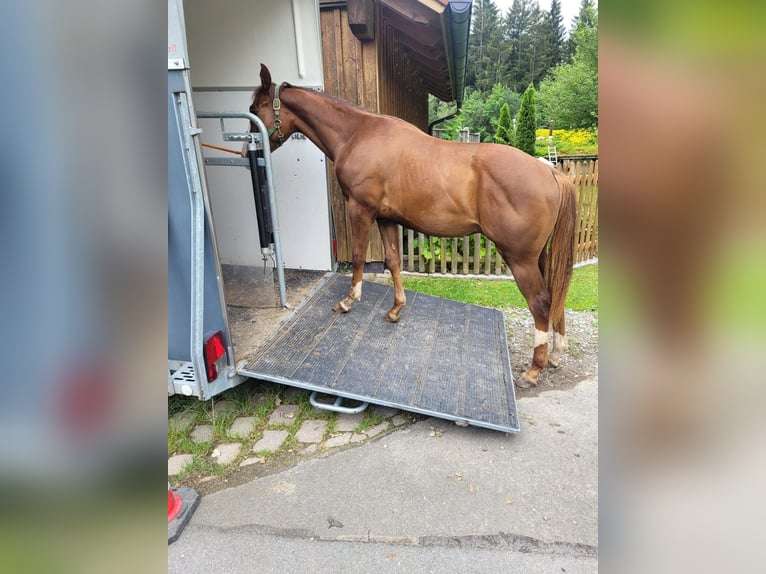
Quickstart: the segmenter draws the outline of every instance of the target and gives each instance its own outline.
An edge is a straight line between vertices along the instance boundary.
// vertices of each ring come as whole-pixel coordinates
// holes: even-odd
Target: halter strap
[[[276,85],[274,97],[272,105],[274,113],[274,124],[268,131],[269,139],[276,130],[280,145],[284,144],[285,137],[281,129],[281,121],[280,117],[281,103],[279,99],[279,92],[282,85]]]

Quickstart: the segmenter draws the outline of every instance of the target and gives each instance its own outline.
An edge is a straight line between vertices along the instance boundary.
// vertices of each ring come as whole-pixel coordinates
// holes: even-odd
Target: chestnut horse
[[[275,86],[268,68],[262,64],[260,73],[261,85],[254,93],[250,112],[258,116],[267,128],[272,151],[281,146],[293,132],[302,133],[332,160],[351,222],[353,241],[353,270],[350,293],[332,309],[337,312],[348,312],[355,302],[361,300],[363,270],[371,226],[377,221],[384,245],[386,262],[394,283],[394,305],[384,318],[395,323],[406,300],[400,277],[399,238],[398,224],[428,235],[446,237],[465,236],[479,231],[493,241],[511,270],[533,316],[535,325],[533,363],[516,384],[524,389],[537,384],[539,373],[547,365],[556,366],[567,345],[564,314],[564,303],[572,272],[577,205],[574,185],[557,170],[510,146],[484,143],[460,143],[435,139],[401,119],[372,113],[322,93],[284,83]],[[552,352],[548,354],[548,328],[554,331]]]

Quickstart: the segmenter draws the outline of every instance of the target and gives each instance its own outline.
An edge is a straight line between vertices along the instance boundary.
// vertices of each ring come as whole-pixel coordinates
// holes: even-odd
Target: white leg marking
[[[535,329],[534,347],[544,344],[548,344],[548,333],[539,329]]]
[[[361,300],[362,290],[362,283],[361,281],[352,286],[351,292],[350,294],[351,298],[357,301]]]
[[[568,340],[566,335],[561,335],[554,332],[553,339],[553,349],[563,351],[568,349]]]

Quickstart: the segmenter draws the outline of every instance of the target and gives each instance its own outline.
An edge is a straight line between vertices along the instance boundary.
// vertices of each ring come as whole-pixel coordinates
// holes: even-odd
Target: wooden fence
[[[401,227],[401,244],[402,270],[410,272],[455,274],[510,275],[510,271],[492,242],[479,233],[468,236],[446,238],[432,237]],[[598,257],[598,159],[568,161],[560,157],[559,169],[568,176],[577,188],[579,215],[579,224],[576,230],[575,264]]]

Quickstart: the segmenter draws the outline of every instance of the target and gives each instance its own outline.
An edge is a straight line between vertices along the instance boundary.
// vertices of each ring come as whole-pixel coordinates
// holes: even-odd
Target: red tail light
[[[219,330],[206,340],[204,344],[203,352],[208,382],[214,381],[218,376],[218,368],[216,363],[225,353],[225,349],[222,331]]]

